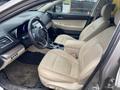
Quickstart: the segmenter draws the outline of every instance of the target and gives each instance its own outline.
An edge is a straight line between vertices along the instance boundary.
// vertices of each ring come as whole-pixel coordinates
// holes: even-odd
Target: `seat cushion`
[[[65,45],[63,44],[65,44],[67,40],[77,40],[72,37],[68,35],[62,34],[64,35],[59,35],[55,40],[54,42],[57,43]]]
[[[79,82],[79,65],[78,60],[73,57],[67,53],[61,50],[54,49],[54,50],[49,51],[43,59],[38,68],[39,76],[42,78],[44,78],[50,81],[65,83],[70,83]]]

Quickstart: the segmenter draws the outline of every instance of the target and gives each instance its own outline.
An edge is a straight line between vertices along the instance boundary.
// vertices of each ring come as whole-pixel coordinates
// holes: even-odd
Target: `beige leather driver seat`
[[[47,87],[55,89],[74,90],[80,90],[80,89],[85,82],[93,71],[98,63],[99,63],[100,59],[109,43],[115,30],[116,26],[112,26],[103,31],[99,34],[87,42],[83,45],[82,45],[80,50],[79,52],[79,56],[78,58],[74,58],[73,56],[62,50],[56,49],[54,49],[48,52],[43,59],[40,64],[38,68],[38,70],[39,76],[43,84]],[[116,14],[115,23],[117,25],[120,19],[120,12]]]
[[[115,6],[112,4],[107,4],[102,8],[101,12],[101,16],[103,16],[94,21],[84,29],[81,33],[79,37],[79,40],[86,41],[90,40],[90,39],[102,31],[106,29],[109,25],[110,24],[109,21],[111,14],[111,13],[113,10]],[[72,37],[68,35],[66,35],[62,34],[64,35],[59,35],[55,40],[54,42],[61,44],[63,44],[64,45],[67,40],[77,40]]]

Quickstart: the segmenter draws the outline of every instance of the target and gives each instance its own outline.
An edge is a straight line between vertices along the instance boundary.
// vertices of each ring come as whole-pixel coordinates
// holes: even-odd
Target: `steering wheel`
[[[35,47],[36,45],[36,47],[41,49],[42,48],[46,48],[48,44],[48,33],[46,27],[42,21],[41,21],[39,17],[35,17],[31,19],[30,20],[28,23],[28,33],[32,42]]]

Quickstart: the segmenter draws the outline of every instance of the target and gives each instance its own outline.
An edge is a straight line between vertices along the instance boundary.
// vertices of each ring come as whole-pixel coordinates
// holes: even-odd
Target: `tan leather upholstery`
[[[101,16],[105,19],[109,19],[110,15],[111,16],[110,12],[112,12],[115,7],[115,4],[112,4],[110,3],[106,5],[102,8],[101,12]],[[108,8],[112,7],[111,8],[111,9]]]
[[[74,40],[67,40],[64,46],[64,51],[68,53],[73,56],[73,57],[78,58],[78,55],[79,51],[81,48],[85,43],[84,41]]]
[[[79,40],[86,41],[90,40],[90,39],[99,33],[104,30],[108,27],[109,27],[109,20],[108,20],[110,17],[111,13],[114,8],[114,5],[110,4],[108,4],[104,6],[101,12],[101,16],[103,16],[94,21],[83,30],[80,35]],[[75,40],[75,39],[67,35],[59,35],[55,40],[56,43],[63,44],[64,45],[67,40]]]
[[[75,58],[78,57],[77,51],[78,52],[82,44],[80,44],[84,42],[84,43],[86,42],[82,41],[73,39],[71,40],[66,40],[65,44],[64,45],[64,51],[65,51],[75,57]],[[115,16],[115,20],[114,21],[116,25],[117,25],[120,19],[120,11],[118,11]],[[78,43],[79,43],[79,44],[78,45]]]
[[[69,30],[69,31],[71,30],[74,31],[72,30],[77,31],[82,31],[85,26],[87,22],[87,20],[52,20],[53,26],[55,28],[57,28],[65,30]]]
[[[67,40],[77,40],[72,37],[68,35],[64,35],[66,34],[58,36],[55,40],[56,43],[63,44],[64,45],[65,44]]]
[[[93,71],[96,66],[99,62],[102,55],[108,44],[111,39],[113,33],[115,29],[114,25],[113,27],[111,27],[106,30],[105,30],[96,36],[95,37],[84,44],[79,51],[78,58],[75,58],[69,54],[62,50],[55,49],[48,52],[44,58],[43,59],[38,68],[39,75],[42,82],[46,87],[54,88],[60,88],[70,90],[76,90],[80,89],[86,80],[90,75]],[[71,89],[69,88],[72,87]]]
[[[109,24],[109,20],[106,20],[102,17],[94,21],[83,30],[80,35],[79,40],[86,41],[90,40],[90,39],[99,33],[104,30],[108,27],[109,27],[110,23]]]
[[[76,58],[66,52],[62,50],[56,49],[54,49],[48,52],[43,59],[38,68],[38,70],[39,76],[43,84],[47,87],[60,90],[62,89],[67,90],[80,90],[83,85],[95,68],[99,62],[110,41],[120,18],[119,19],[120,12],[118,13],[117,13],[115,21],[116,26],[112,26],[103,31],[90,40],[86,42],[81,43],[77,42],[78,45],[80,45],[80,48],[78,52],[78,58]],[[76,47],[79,48],[79,46]]]

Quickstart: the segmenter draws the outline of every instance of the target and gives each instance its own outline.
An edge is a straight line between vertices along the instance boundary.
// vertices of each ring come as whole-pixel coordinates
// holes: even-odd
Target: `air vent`
[[[8,36],[1,38],[0,41],[0,48],[4,48],[9,45],[13,42]]]

